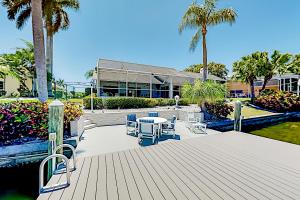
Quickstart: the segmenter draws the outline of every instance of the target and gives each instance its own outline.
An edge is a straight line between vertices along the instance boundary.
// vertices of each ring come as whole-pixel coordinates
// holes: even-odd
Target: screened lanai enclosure
[[[180,89],[186,81],[192,83],[197,79],[203,78],[201,73],[180,72],[173,68],[152,66],[150,65],[139,64],[124,62],[102,59],[100,59],[97,64],[96,73],[94,79],[96,80],[97,96],[113,96],[134,97],[157,98],[172,98],[177,95],[180,95]],[[225,82],[225,80],[209,74],[209,79],[214,81]]]

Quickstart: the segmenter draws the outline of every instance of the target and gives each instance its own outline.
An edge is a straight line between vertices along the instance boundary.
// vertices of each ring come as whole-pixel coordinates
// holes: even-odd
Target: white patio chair
[[[175,115],[171,118],[173,119],[168,120],[167,122],[162,124],[162,134],[172,134],[172,135],[174,139],[176,135],[175,130],[176,119],[177,119]]]
[[[156,144],[155,143],[157,137],[157,133],[158,129],[157,125],[154,124],[154,120],[139,120],[139,123],[138,128],[139,126],[138,135],[138,141],[140,145],[144,139],[150,139],[152,140],[152,144]]]
[[[199,112],[195,113],[188,113],[188,117],[187,126],[193,133],[206,133],[207,128],[207,124],[203,123],[203,114]]]

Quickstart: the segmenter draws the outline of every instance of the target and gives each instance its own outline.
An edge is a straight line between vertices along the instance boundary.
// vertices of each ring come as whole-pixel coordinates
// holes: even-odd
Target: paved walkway
[[[300,147],[295,145],[242,133],[228,132],[230,133],[217,134],[204,137],[199,137],[164,143],[144,148],[140,148],[88,157],[78,158],[78,169],[71,174],[71,185],[67,188],[40,195],[39,200],[46,199],[60,200],[79,199],[115,200],[163,199],[167,200],[172,199],[184,200],[199,199],[209,200],[244,199],[295,200],[300,200]],[[51,178],[49,185],[65,181],[65,174],[59,174]]]
[[[119,125],[117,126],[109,126],[99,127],[88,130],[86,130],[82,137],[82,139],[79,144],[76,150],[77,152],[77,156],[82,157],[92,156],[107,153],[119,151],[141,147],[139,146],[137,138],[126,134],[126,129],[125,125]],[[207,130],[207,134],[194,134],[189,131],[186,127],[184,122],[178,121],[176,125],[176,141],[185,139],[193,137],[198,137],[210,135],[220,133],[217,131],[211,130]],[[160,144],[167,142],[174,141],[173,137],[164,136],[159,143]]]

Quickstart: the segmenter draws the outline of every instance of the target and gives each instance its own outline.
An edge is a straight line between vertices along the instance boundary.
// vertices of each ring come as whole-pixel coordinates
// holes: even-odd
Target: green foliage
[[[260,94],[255,101],[255,104],[261,107],[269,110],[273,110],[279,112],[295,112],[300,111],[300,97],[292,93],[280,91],[276,91],[266,90],[265,92]]]
[[[92,70],[88,70],[85,74],[85,78],[87,79],[91,79],[92,78],[95,71],[94,69],[90,69]]]
[[[183,85],[182,90],[182,96],[187,99],[197,102],[200,105],[207,102],[215,102],[219,100],[223,100],[226,95],[226,89],[224,85],[217,83],[213,81],[207,81],[203,82],[197,79],[193,85],[187,82]]]
[[[37,138],[43,139],[47,139],[48,135],[48,103],[43,103],[31,101],[32,102],[26,101],[20,102],[19,100],[14,102],[4,103],[0,104],[0,145],[8,145],[16,142],[20,143],[36,139]],[[70,121],[75,120],[83,114],[80,106],[74,103],[69,102],[65,102],[64,119],[64,129],[65,133],[68,133],[70,128]]]
[[[5,54],[0,55],[0,77],[3,78],[6,76],[11,76],[15,78],[20,81],[20,85],[21,85],[19,89],[20,94],[26,96],[30,96],[31,94],[25,83],[25,81],[29,78],[33,78],[35,75],[35,68],[34,55],[33,44],[27,41],[24,41],[24,42],[26,46],[25,48],[17,48],[17,49],[15,53]]]
[[[208,25],[209,26],[214,26],[223,23],[227,23],[231,24],[234,23],[237,15],[234,9],[230,8],[216,9],[216,0],[205,0],[203,4],[198,4],[194,2],[190,5],[185,13],[179,26],[179,31],[180,33],[184,30],[188,28],[194,29],[198,29],[197,30],[191,41],[190,46],[190,51],[194,51],[199,41],[201,33],[202,34],[206,34]]]
[[[230,105],[224,101],[218,101],[214,103],[205,103],[206,109],[207,107],[207,112],[212,115],[216,118],[219,119],[223,119],[228,117],[234,110],[233,106],[231,105]]]
[[[226,79],[226,78],[228,74],[228,70],[224,64],[214,63],[215,62],[210,62],[208,65],[208,72],[211,74],[221,78]],[[200,73],[203,68],[203,64],[195,64],[190,66],[185,69],[184,70],[184,71],[196,73]]]
[[[109,109],[120,109],[141,108],[149,108],[157,106],[172,106],[176,104],[175,100],[173,99],[164,99],[144,98],[126,97],[122,97],[102,98],[97,97],[93,98],[93,108],[96,109],[104,109],[102,108]],[[86,110],[91,108],[91,102],[90,97],[87,97],[83,99],[83,104]],[[179,104],[180,105],[188,105],[188,101],[184,99],[180,99]]]

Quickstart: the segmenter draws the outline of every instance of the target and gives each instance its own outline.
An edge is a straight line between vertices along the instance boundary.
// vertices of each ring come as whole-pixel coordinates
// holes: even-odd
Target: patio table
[[[159,135],[161,134],[162,130],[162,124],[166,123],[167,121],[167,119],[160,117],[141,117],[143,118],[139,118],[136,120],[138,124],[139,122],[139,120],[153,120],[155,125],[156,124],[157,124],[159,128]]]

